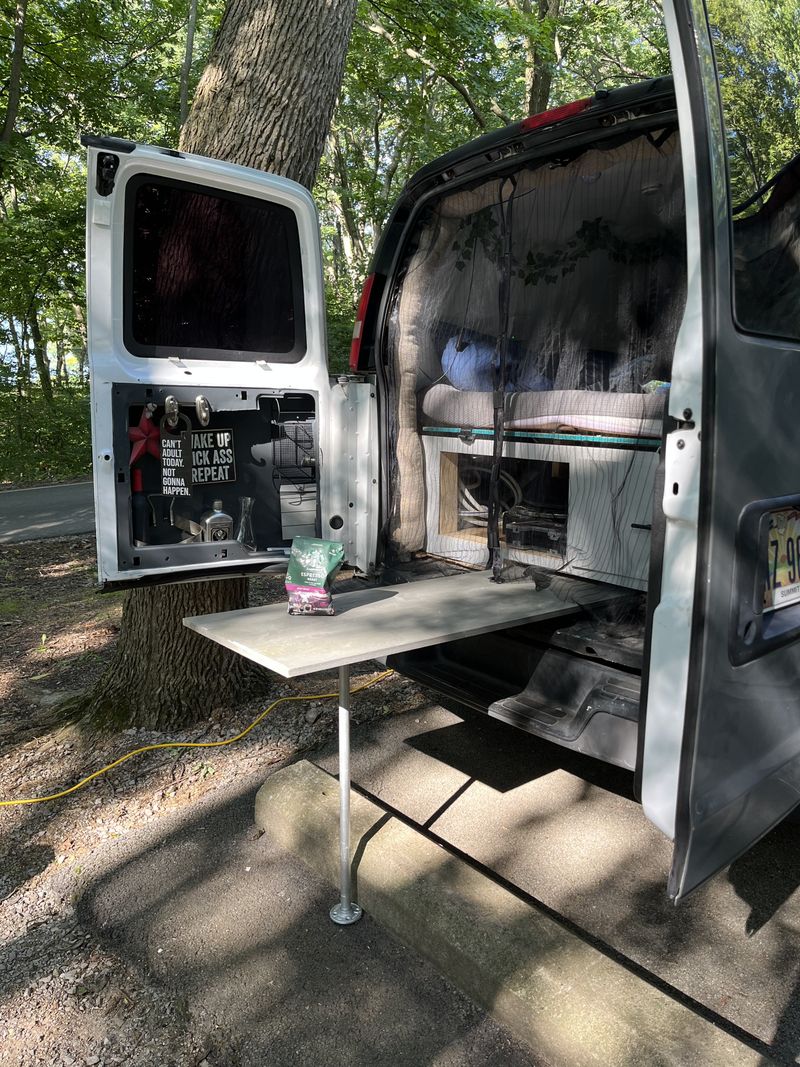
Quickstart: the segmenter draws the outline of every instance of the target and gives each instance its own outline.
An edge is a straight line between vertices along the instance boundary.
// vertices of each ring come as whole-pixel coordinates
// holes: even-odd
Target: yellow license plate
[[[768,560],[767,577],[764,598],[764,611],[770,611],[800,601],[800,510],[792,508],[769,512]]]

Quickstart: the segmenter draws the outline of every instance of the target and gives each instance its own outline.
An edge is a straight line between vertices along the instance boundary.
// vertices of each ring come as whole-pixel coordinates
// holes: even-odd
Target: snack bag
[[[289,614],[331,615],[335,613],[330,592],[330,586],[343,561],[344,548],[341,543],[314,538],[298,536],[293,539],[285,584],[289,599],[288,608]]]

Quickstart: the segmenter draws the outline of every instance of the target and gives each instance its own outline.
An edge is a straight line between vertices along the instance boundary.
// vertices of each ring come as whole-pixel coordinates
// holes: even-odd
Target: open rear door
[[[90,366],[99,572],[105,584],[229,576],[281,563],[295,535],[320,535],[343,541],[348,562],[367,571],[375,558],[377,470],[374,391],[367,382],[328,379],[320,241],[315,204],[305,188],[280,177],[177,152],[106,138],[88,138],[87,244]]]
[[[702,0],[666,0],[665,6],[679,109],[687,202],[689,296],[675,357],[665,460],[664,508],[666,524],[661,600],[654,614],[642,775],[642,800],[647,816],[676,842],[668,892],[679,900],[750,847],[796,805],[800,797],[800,468],[797,462],[800,389],[800,164],[792,158],[800,146],[786,138],[781,159],[775,160],[776,147],[797,100],[787,98],[780,76],[779,26],[740,6],[730,23],[710,26]],[[771,38],[760,56],[753,54],[767,25]],[[751,83],[755,70],[765,75],[764,85]],[[757,188],[778,171],[768,189]]]

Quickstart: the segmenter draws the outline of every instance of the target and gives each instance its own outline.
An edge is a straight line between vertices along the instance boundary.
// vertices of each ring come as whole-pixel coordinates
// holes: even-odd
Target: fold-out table
[[[618,596],[622,590],[556,575],[545,589],[528,580],[494,583],[488,570],[334,595],[335,616],[289,616],[285,603],[187,618],[183,624],[202,635],[287,678],[338,668],[339,680],[340,885],[340,901],[331,908],[331,919],[340,924],[354,923],[361,915],[361,909],[351,900],[349,722],[351,665],[533,621],[569,616],[585,607]]]

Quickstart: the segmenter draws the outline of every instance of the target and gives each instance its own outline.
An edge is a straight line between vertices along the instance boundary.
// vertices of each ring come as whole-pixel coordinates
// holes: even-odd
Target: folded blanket
[[[547,390],[511,393],[506,400],[505,428],[520,430],[527,429],[596,432],[628,436],[661,437],[665,392],[643,393],[615,393],[575,390]],[[444,383],[438,383],[419,394],[418,402],[423,424],[472,428],[491,428],[493,424],[493,393],[480,390],[465,391]]]

